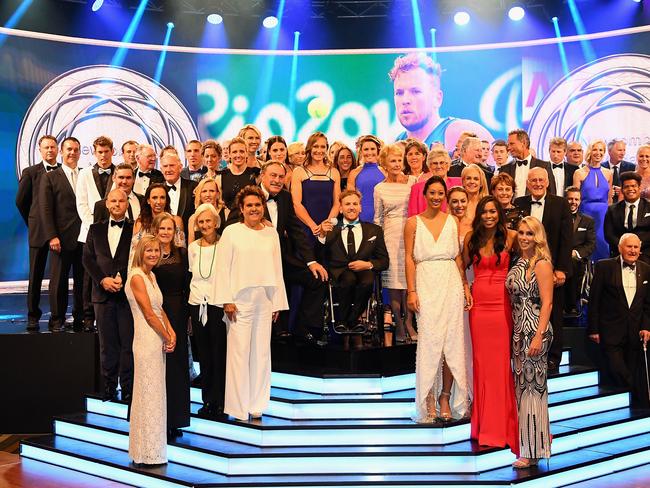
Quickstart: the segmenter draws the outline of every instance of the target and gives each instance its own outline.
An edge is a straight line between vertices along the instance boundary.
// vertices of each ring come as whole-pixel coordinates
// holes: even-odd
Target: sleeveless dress
[[[166,411],[165,356],[162,339],[147,323],[140,308],[135,299],[130,283],[135,275],[142,276],[154,313],[162,322],[162,294],[155,280],[155,276],[151,273],[152,282],[140,268],[132,267],[130,271],[125,288],[125,292],[133,315],[134,331],[133,349],[134,363],[134,375],[129,434],[129,456],[135,463],[160,464],[167,462],[167,426]]]
[[[328,169],[327,173],[323,174],[314,173],[305,167],[304,169],[308,177],[302,181],[302,203],[312,219],[318,225],[327,218],[333,206],[334,185],[335,183],[331,176],[331,169]],[[317,242],[311,230],[306,226],[304,226],[306,234],[313,245]]]
[[[473,362],[473,389],[474,397],[471,420],[471,438],[477,440],[480,445],[499,447],[509,446],[514,453],[518,454],[518,437],[517,410],[510,356],[510,346],[512,335],[512,314],[510,300],[505,285],[510,259],[509,252],[502,251],[497,265],[497,254],[488,257],[482,256],[480,261],[474,260],[474,281],[472,286],[473,306],[469,312]]]
[[[468,379],[470,359],[470,338],[463,321],[464,297],[461,277],[454,259],[459,253],[458,233],[456,223],[452,216],[448,215],[437,242],[420,217],[416,217],[416,229],[413,255],[416,265],[416,288],[420,304],[420,311],[417,315],[418,337],[416,356],[416,420],[421,422],[429,420],[427,409],[427,396],[431,393],[437,401],[442,389],[442,363],[444,357],[454,377],[450,401],[452,416],[456,418],[463,417],[468,414],[471,400],[471,393]]]
[[[513,324],[512,352],[516,397],[519,420],[519,448],[521,457],[534,459],[549,458],[551,454],[551,438],[548,413],[547,356],[553,338],[552,327],[550,322],[546,332],[542,336],[542,348],[540,356],[528,357],[526,353],[536,332],[540,313],[540,299],[538,283],[533,269],[527,279],[528,260],[519,259],[509,272],[506,279],[506,286],[511,298]]]
[[[596,245],[594,253],[592,255],[592,260],[596,261],[604,258],[608,258],[610,254],[609,246],[604,235],[604,221],[608,206],[609,184],[600,167],[598,168],[589,167],[588,174],[581,184],[581,194],[582,198],[581,211],[585,214],[593,218],[595,222],[596,240]]]
[[[376,185],[385,180],[385,177],[379,168],[378,163],[372,163],[368,162],[363,164],[361,171],[357,175],[355,181],[355,186],[357,190],[361,192],[362,196],[361,202],[362,208],[359,218],[362,222],[374,222],[374,189]]]
[[[256,181],[257,177],[260,173],[260,168],[247,167],[241,174],[237,175],[233,174],[230,168],[227,168],[219,172],[221,179],[221,186],[222,198],[225,204],[229,209],[233,209],[236,205],[236,195],[241,189],[248,185],[256,185]]]
[[[415,177],[410,175],[406,183],[393,183],[381,182],[374,188],[374,223],[383,228],[386,247],[389,255],[389,268],[382,273],[382,285],[386,288],[400,290],[406,289],[405,267],[404,228],[407,218],[407,209],[411,186],[416,182]]]

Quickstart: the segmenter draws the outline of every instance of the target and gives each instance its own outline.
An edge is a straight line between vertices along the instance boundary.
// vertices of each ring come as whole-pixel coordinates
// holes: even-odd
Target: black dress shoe
[[[102,399],[104,401],[113,401],[117,400],[117,392],[115,387],[106,387],[103,394]]]
[[[74,321],[72,325],[72,330],[75,332],[82,332],[84,329],[84,323],[81,321]]]
[[[212,402],[207,402],[197,411],[197,415],[203,418],[213,419],[218,414],[218,409]]]
[[[173,439],[178,438],[183,436],[183,431],[177,428],[171,428],[173,429],[168,429],[167,434],[168,439]]]
[[[62,322],[50,322],[48,325],[49,330],[53,332],[63,332],[65,329],[65,324]]]
[[[27,332],[38,332],[40,329],[39,321],[34,319],[29,319],[26,328]]]
[[[84,319],[83,324],[83,331],[93,333],[97,331],[96,329],[94,320],[88,319]]]

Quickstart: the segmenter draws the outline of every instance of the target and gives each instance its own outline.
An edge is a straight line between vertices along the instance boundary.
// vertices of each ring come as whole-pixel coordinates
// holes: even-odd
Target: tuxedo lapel
[[[613,261],[614,265],[614,269],[612,271],[613,281],[616,288],[618,292],[623,304],[627,307],[628,306],[627,302],[627,298],[625,294],[625,291],[622,280],[622,274],[621,263],[619,257]]]
[[[641,291],[643,284],[643,277],[640,269],[638,265],[637,264],[635,273],[636,277],[636,288],[634,297],[632,303],[630,307],[631,308],[634,306],[636,301],[642,297]]]
[[[101,191],[102,186],[100,177],[97,166],[95,164],[92,169],[92,174],[95,185],[98,192],[102,199],[106,197],[105,193],[104,196]]]
[[[582,218],[578,212],[576,215],[576,217],[573,222],[573,230],[574,234],[576,233],[582,219]]]
[[[178,208],[177,215],[182,217],[185,210],[188,187],[183,178],[179,178],[179,191],[180,191]]]
[[[128,249],[130,246],[132,238],[132,232],[129,232],[129,228],[132,229],[132,223],[126,222],[123,227],[122,231],[115,254],[114,259],[118,259],[122,252],[124,252],[126,247],[126,253],[128,257]]]

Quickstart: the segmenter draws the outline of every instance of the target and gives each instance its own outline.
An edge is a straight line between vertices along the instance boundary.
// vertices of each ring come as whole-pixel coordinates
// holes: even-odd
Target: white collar
[[[625,201],[625,203],[626,209],[630,207],[630,205],[635,205],[635,208],[638,208],[640,200],[640,198],[638,198],[638,199],[632,202]]]

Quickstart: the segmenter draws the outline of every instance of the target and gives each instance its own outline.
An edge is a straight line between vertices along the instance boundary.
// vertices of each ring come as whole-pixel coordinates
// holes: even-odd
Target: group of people
[[[323,303],[330,278],[336,290],[338,307],[334,329],[356,348],[362,345],[361,317],[379,274],[390,306],[396,343],[417,342],[416,377],[416,421],[425,422],[472,416],[472,436],[482,445],[508,446],[520,456],[515,466],[523,469],[550,455],[546,375],[557,370],[562,353],[562,317],[577,307],[588,262],[596,260],[589,310],[589,337],[600,344],[615,383],[631,388],[636,399],[644,398],[635,374],[640,341],[649,341],[650,294],[646,294],[650,257],[650,209],[645,198],[650,177],[650,145],[640,146],[634,168],[623,166],[620,140],[609,144],[609,169],[604,168],[605,143],[590,143],[583,163],[580,143],[550,140],[551,163],[533,158],[527,133],[520,129],[487,147],[475,133],[462,133],[451,156],[442,141],[426,144],[408,137],[388,145],[371,134],[359,138],[354,149],[317,131],[302,145],[273,135],[263,146],[260,130],[248,124],[230,141],[189,141],[185,148],[186,168],[174,146],[157,152],[152,146],[131,141],[122,144],[123,164],[113,165],[114,143],[103,135],[93,142],[95,163],[79,170],[80,142],[72,136],[60,141],[46,134],[38,142],[43,162],[24,170],[15,201],[29,228],[30,261],[27,330],[39,331],[40,288],[48,255],[51,262],[49,329],[59,332],[67,327],[68,275],[73,272],[72,330],[98,330],[105,399],[116,399],[119,382],[122,400],[131,403],[131,455],[136,463],[164,463],[166,439],[189,424],[190,351],[201,364],[202,407],[198,414],[212,418],[225,414],[244,420],[261,416],[270,397],[270,335],[312,343],[323,328]],[[292,286],[301,291],[288,300]],[[288,305],[297,312],[292,324]]]

